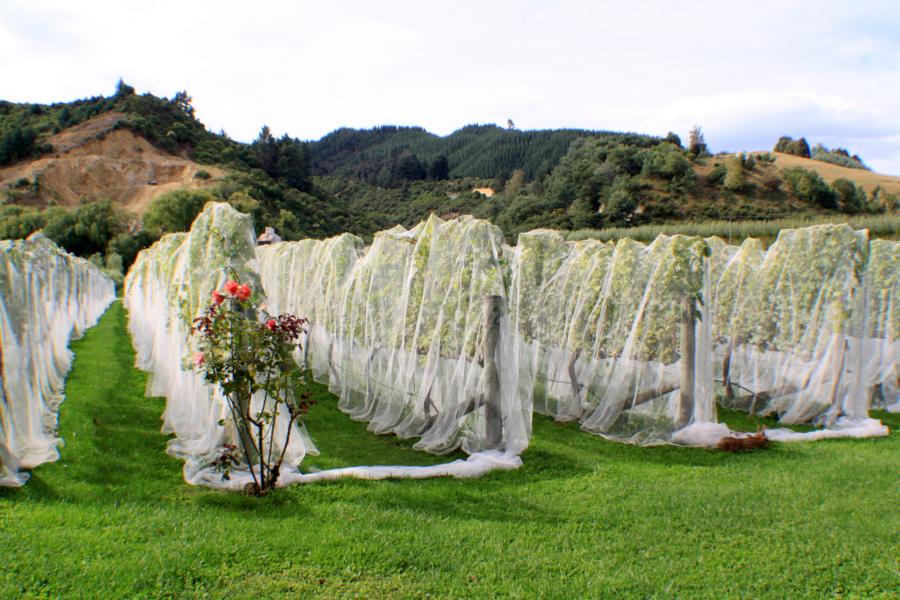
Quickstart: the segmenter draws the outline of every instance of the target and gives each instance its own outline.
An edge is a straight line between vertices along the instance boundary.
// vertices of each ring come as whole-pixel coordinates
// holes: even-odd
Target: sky
[[[533,0],[374,1],[78,0],[0,0],[0,99],[22,102],[51,102],[112,93],[120,77],[141,92],[170,97],[183,88],[191,94],[198,117],[213,131],[223,130],[236,140],[251,141],[265,123],[277,134],[313,140],[339,127],[368,127],[385,124],[418,125],[442,136],[473,122],[506,125],[508,117],[521,129],[576,127],[663,135],[672,130],[686,140],[691,126],[699,124],[712,151],[769,150],[782,134],[856,152],[876,171],[900,175],[900,1],[769,0],[700,2]]]

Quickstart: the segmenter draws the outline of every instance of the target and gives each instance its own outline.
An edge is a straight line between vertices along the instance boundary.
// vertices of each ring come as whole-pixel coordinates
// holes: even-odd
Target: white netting
[[[188,482],[228,486],[210,464],[221,454],[223,445],[237,442],[237,434],[232,423],[226,420],[227,406],[220,392],[210,387],[192,367],[190,358],[198,343],[191,335],[192,321],[208,306],[212,290],[219,288],[232,275],[258,289],[259,285],[254,264],[255,254],[255,237],[251,218],[236,211],[227,204],[209,203],[194,222],[188,234],[170,234],[139,254],[126,279],[124,301],[129,313],[129,328],[136,351],[138,367],[149,372],[148,395],[166,396],[162,432],[176,435],[168,444],[168,453],[185,460],[184,475]],[[304,430],[294,431],[285,456],[285,473],[295,469],[306,454],[315,451]],[[258,410],[260,399],[255,397],[253,411]],[[276,422],[284,426],[284,416],[280,415]],[[284,439],[276,427],[276,440]]]
[[[693,422],[715,421],[715,402],[709,372],[702,360],[709,351],[708,328],[701,317],[707,244],[701,239],[682,236],[661,236],[648,246],[627,239],[612,243],[593,241],[565,242],[557,232],[540,230],[520,235],[512,267],[512,316],[519,366],[519,392],[533,397],[535,410],[562,420],[579,420],[583,429],[612,438],[639,443],[669,442],[671,433]]]
[[[585,430],[619,440],[645,444],[669,442],[710,446],[731,432],[716,421],[717,379],[732,405],[757,412],[777,412],[786,423],[818,419],[832,426],[833,433],[799,436],[777,433],[784,440],[883,434],[881,426],[867,420],[868,393],[895,394],[897,254],[896,243],[868,242],[867,235],[844,226],[821,226],[783,232],[767,252],[755,239],[734,248],[717,238],[661,236],[648,246],[631,240],[566,242],[556,231],[522,233],[515,248],[504,246],[500,231],[490,223],[466,217],[447,221],[432,217],[410,230],[398,227],[376,234],[370,248],[354,235],[254,247],[251,221],[225,205],[208,205],[189,233],[168,236],[140,255],[126,281],[126,298],[139,365],[152,373],[150,392],[168,397],[163,431],[176,433],[169,452],[185,458],[188,482],[238,487],[246,472],[225,483],[209,466],[224,443],[236,441],[232,429],[217,424],[225,415],[224,404],[185,363],[192,350],[189,326],[230,271],[264,289],[268,313],[288,312],[311,320],[298,360],[340,397],[340,408],[376,432],[418,438],[416,448],[438,454],[461,448],[472,455],[469,461],[431,468],[363,467],[311,475],[287,470],[281,484],[351,476],[373,478],[479,474],[486,468],[513,468],[529,441],[532,408],[561,420],[578,420]],[[297,434],[287,456],[292,467],[314,448],[306,435]],[[875,367],[860,358],[878,355]]]
[[[64,381],[73,358],[67,344],[96,322],[115,297],[114,282],[89,262],[66,253],[41,234],[34,234],[27,241],[0,241],[0,385],[0,485],[15,486],[27,481],[27,474],[16,472],[19,467],[29,468],[58,459],[56,426],[58,408],[63,399]]]
[[[716,370],[726,388],[725,401],[729,405],[760,414],[777,413],[783,423],[819,422],[831,425],[839,417],[864,418],[868,417],[868,404],[858,384],[861,353],[858,308],[868,250],[868,235],[844,225],[820,225],[807,228],[783,231],[766,252],[756,240],[746,240],[732,256],[713,287],[712,303]]]
[[[861,342],[862,349],[855,358],[866,398],[870,400],[873,407],[884,408],[892,412],[900,412],[900,242],[884,240],[873,240],[870,244],[868,260],[864,276],[864,286],[861,302],[863,309],[858,317],[862,322],[857,323],[858,331],[862,331]]]
[[[461,446],[468,453],[499,447],[509,454],[517,454],[527,446],[530,430],[530,405],[515,389],[514,369],[506,314],[499,316],[500,337],[493,360],[503,363],[497,405],[487,401],[484,386],[485,296],[501,296],[501,306],[506,300],[505,261],[500,230],[485,221],[467,218],[444,221],[433,216],[410,231],[399,227],[376,234],[372,246],[364,250],[359,239],[347,235],[322,241],[290,242],[261,247],[257,251],[261,277],[271,306],[311,318],[309,355],[297,359],[308,362],[316,376],[340,396],[340,407],[353,418],[368,422],[372,431],[420,438],[415,448],[443,454]],[[490,422],[500,424],[500,441],[490,439]],[[500,411],[497,421],[487,417],[495,405]]]

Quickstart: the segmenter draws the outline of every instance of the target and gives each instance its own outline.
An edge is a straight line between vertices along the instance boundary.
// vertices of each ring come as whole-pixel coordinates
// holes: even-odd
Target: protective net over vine
[[[460,447],[470,453],[491,449],[516,455],[527,446],[530,430],[530,400],[516,391],[516,366],[506,311],[507,272],[500,230],[485,221],[467,218],[444,221],[434,216],[409,231],[399,227],[376,234],[372,246],[364,250],[361,241],[349,235],[318,242],[282,243],[257,249],[261,276],[271,304],[311,318],[309,356],[300,357],[340,398],[340,407],[353,418],[368,422],[372,431],[419,438],[416,448],[440,454]],[[485,343],[493,319],[495,323],[493,344]],[[486,297],[494,297],[494,308],[486,309]],[[491,368],[498,380],[490,384]],[[494,398],[491,387],[500,393]]]
[[[219,288],[229,277],[234,277],[258,290],[260,286],[253,262],[255,258],[255,237],[251,218],[236,211],[228,205],[210,203],[194,222],[190,232],[167,235],[151,247],[141,252],[126,278],[124,300],[129,313],[129,327],[137,355],[137,366],[149,372],[148,395],[166,396],[162,431],[176,436],[168,443],[168,453],[185,460],[184,474],[186,481],[224,487],[228,486],[212,465],[220,457],[224,444],[237,444],[237,434],[221,392],[209,386],[192,367],[191,358],[199,342],[191,333],[193,319],[201,314],[209,303],[212,290]],[[304,431],[298,430],[291,436],[284,463],[294,469],[307,453],[315,450]],[[240,477],[234,477],[234,486],[242,481]],[[276,424],[284,420],[279,414]]]
[[[891,243],[872,242],[871,249],[866,231],[855,231],[845,225],[822,225],[782,232],[767,251],[757,240],[747,240],[738,248],[720,246],[713,255],[714,261],[724,265],[711,285],[711,303],[715,373],[722,385],[725,404],[759,414],[777,414],[783,423],[817,423],[829,426],[847,426],[850,420],[866,420],[874,386],[891,391],[881,383],[896,365],[897,357],[891,332],[890,285],[896,286],[896,271],[888,273]]]
[[[703,314],[704,271],[708,247],[701,238],[661,236],[648,246],[628,239],[606,243],[590,240],[566,243],[558,232],[536,231],[520,235],[512,265],[511,311],[517,357],[519,391],[532,397],[535,410],[558,419],[579,421],[583,429],[609,437],[640,443],[669,441],[673,432],[693,423],[707,423],[715,421],[715,405],[710,374],[702,358],[709,354],[709,334]]]
[[[900,412],[900,242],[885,240],[873,240],[870,244],[869,257],[864,276],[864,286],[861,301],[864,310],[858,318],[857,328],[862,334],[860,342],[861,350],[856,357],[864,394],[874,407],[887,409],[893,412]]]
[[[15,486],[27,481],[27,474],[17,472],[19,468],[31,468],[58,458],[56,425],[58,408],[63,399],[64,379],[70,367],[72,355],[67,347],[69,342],[95,323],[115,297],[115,283],[90,262],[66,253],[41,234],[34,234],[25,241],[0,241],[0,384],[0,485]]]
[[[193,349],[189,326],[230,272],[264,291],[269,314],[292,313],[310,320],[295,359],[338,396],[341,409],[376,432],[417,439],[415,448],[439,454],[459,448],[487,460],[483,466],[445,464],[426,472],[403,467],[357,468],[320,474],[286,473],[285,482],[349,477],[463,475],[518,465],[498,458],[517,455],[529,445],[532,409],[613,439],[643,444],[672,442],[710,446],[731,432],[716,419],[717,396],[736,409],[778,414],[785,423],[820,422],[831,428],[814,434],[772,433],[781,440],[885,433],[882,425],[867,419],[869,402],[896,398],[897,244],[873,241],[846,226],[821,226],[783,232],[768,251],[755,239],[734,247],[717,238],[661,236],[648,245],[629,240],[568,242],[557,232],[539,230],[520,235],[516,247],[505,246],[500,230],[486,221],[465,217],[446,221],[433,216],[410,230],[398,227],[376,234],[370,247],[349,233],[325,240],[282,242],[255,248],[250,219],[223,205],[209,205],[187,234],[168,235],[140,255],[125,283],[139,365],[152,373],[150,392],[168,397],[163,430],[175,434],[169,452],[185,458],[188,481],[217,485],[210,467],[223,443],[235,442],[220,399],[186,363]],[[303,431],[292,437],[288,463],[295,466],[314,447]]]

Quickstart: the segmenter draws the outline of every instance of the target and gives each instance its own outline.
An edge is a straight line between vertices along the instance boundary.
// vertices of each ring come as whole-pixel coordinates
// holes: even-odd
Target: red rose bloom
[[[244,284],[239,286],[235,294],[238,299],[242,301],[245,301],[251,297],[252,291],[248,285]]]
[[[213,290],[212,295],[212,299],[215,304],[220,304],[224,301],[225,297],[217,290]]]
[[[236,296],[238,291],[241,286],[237,282],[233,280],[228,280],[224,286],[224,291],[232,296]]]
[[[275,319],[270,319],[266,321],[266,326],[269,330],[274,331],[276,327],[276,323]]]

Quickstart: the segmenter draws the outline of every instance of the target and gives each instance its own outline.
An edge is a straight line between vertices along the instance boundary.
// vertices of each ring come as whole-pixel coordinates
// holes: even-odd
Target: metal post
[[[497,360],[497,350],[500,334],[500,324],[503,308],[502,304],[503,300],[502,296],[489,295],[484,297],[484,325],[485,329],[483,346],[484,368],[484,393],[486,428],[485,446],[489,449],[495,449],[500,447],[503,441],[502,422],[502,413],[500,389],[500,381]]]
[[[680,403],[679,401],[677,427],[683,427],[690,423],[693,413],[694,406],[695,372],[695,351],[696,347],[695,328],[696,321],[693,309],[693,299],[685,296],[682,301],[682,319],[680,352],[681,368]]]

